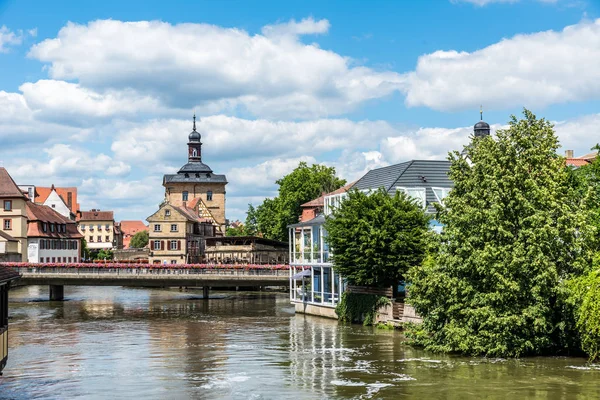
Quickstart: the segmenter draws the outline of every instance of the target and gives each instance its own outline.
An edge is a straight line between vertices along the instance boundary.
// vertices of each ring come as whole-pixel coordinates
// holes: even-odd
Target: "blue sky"
[[[485,120],[498,129],[524,106],[554,122],[563,147],[583,153],[599,140],[600,61],[600,2],[593,0],[508,0],[354,1],[195,1],[108,1],[89,3],[0,0],[0,160],[19,184],[78,186],[82,208],[115,209],[117,219],[143,219],[154,212],[163,197],[162,174],[174,172],[187,161],[185,143],[195,109],[204,143],[203,158],[216,172],[228,174],[228,219],[243,219],[246,205],[275,194],[274,181],[302,160],[335,166],[340,176],[352,181],[371,168],[418,158],[439,159],[465,144],[483,103]]]

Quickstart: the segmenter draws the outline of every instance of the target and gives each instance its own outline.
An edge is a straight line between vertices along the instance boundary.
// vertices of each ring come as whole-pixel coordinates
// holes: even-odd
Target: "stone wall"
[[[142,249],[123,249],[113,251],[115,261],[125,260],[132,261],[141,259],[146,260],[149,258],[149,250],[147,247]]]

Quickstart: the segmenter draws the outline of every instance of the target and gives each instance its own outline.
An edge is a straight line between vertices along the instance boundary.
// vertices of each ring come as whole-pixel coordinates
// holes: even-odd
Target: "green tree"
[[[381,189],[368,195],[356,190],[350,191],[348,197],[326,221],[327,240],[333,252],[333,266],[350,284],[357,285],[387,287],[394,285],[403,280],[410,267],[420,265],[425,255],[429,219],[421,207],[403,193],[397,191],[395,196],[390,196],[385,190]]]
[[[87,242],[84,237],[81,240],[81,257],[86,260],[90,258],[90,253],[89,249],[87,245]]]
[[[445,208],[439,212],[439,220],[445,225],[437,253],[428,258],[422,266],[410,270],[410,301],[424,320],[423,324],[410,328],[408,333],[414,342],[430,350],[494,356],[516,356],[555,351],[566,316],[560,312],[559,282],[584,271],[589,254],[586,241],[588,235],[585,213],[580,209],[580,201],[569,181],[569,176],[562,157],[557,156],[558,141],[551,124],[524,109],[524,119],[518,120],[512,116],[508,129],[497,131],[497,141],[491,137],[473,138],[473,144],[466,149],[468,160],[456,152],[450,154],[450,176],[455,186],[445,201]]]
[[[594,245],[598,251],[600,248],[600,162],[600,157],[596,157],[596,159],[590,164],[577,168],[570,168],[572,183],[576,188],[580,196],[585,199],[584,204],[589,212],[589,224],[594,227],[596,234],[594,237]],[[600,152],[600,144],[598,144],[591,149]]]
[[[131,240],[130,243],[129,247],[132,248],[143,248],[148,245],[149,239],[149,233],[147,230],[143,230],[136,233]]]
[[[96,259],[101,260],[112,260],[113,258],[113,253],[111,250],[105,249],[100,249],[97,254]]]
[[[245,234],[249,236],[257,236],[258,232],[257,212],[256,211],[252,204],[248,204],[248,208],[247,215],[244,225]]]
[[[250,205],[248,214],[251,215],[257,229],[264,237],[284,241],[288,240],[287,226],[297,222],[301,212],[301,205],[321,195],[335,190],[343,186],[346,182],[342,179],[337,178],[335,174],[335,168],[316,164],[310,166],[305,162],[300,162],[299,166],[289,174],[275,182],[279,185],[278,194],[274,199],[266,199],[251,213]]]
[[[243,225],[239,225],[235,227],[228,227],[226,231],[226,236],[246,236],[245,230],[245,226]]]

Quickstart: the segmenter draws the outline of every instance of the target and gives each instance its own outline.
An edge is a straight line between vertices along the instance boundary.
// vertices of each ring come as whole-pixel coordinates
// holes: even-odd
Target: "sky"
[[[192,114],[196,113],[203,144],[203,160],[216,173],[228,176],[226,218],[244,220],[248,204],[276,195],[276,180],[293,170],[302,161],[335,167],[337,175],[351,182],[371,169],[414,159],[445,159],[449,151],[463,149],[480,115],[497,130],[506,125],[512,115],[519,115],[524,107],[553,122],[562,147],[582,156],[600,139],[600,0],[559,0],[299,1],[120,1],[106,0],[101,2],[0,0],[0,161],[18,184],[77,186],[81,209],[114,210],[116,220],[143,220],[155,212],[163,198],[162,175],[175,172],[187,162],[187,137],[192,128]]]

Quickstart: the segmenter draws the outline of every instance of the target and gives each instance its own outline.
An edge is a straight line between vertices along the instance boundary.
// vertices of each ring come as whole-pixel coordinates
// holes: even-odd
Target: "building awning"
[[[292,276],[292,279],[295,280],[299,280],[305,277],[307,277],[311,276],[311,271],[310,269],[306,269]]]

